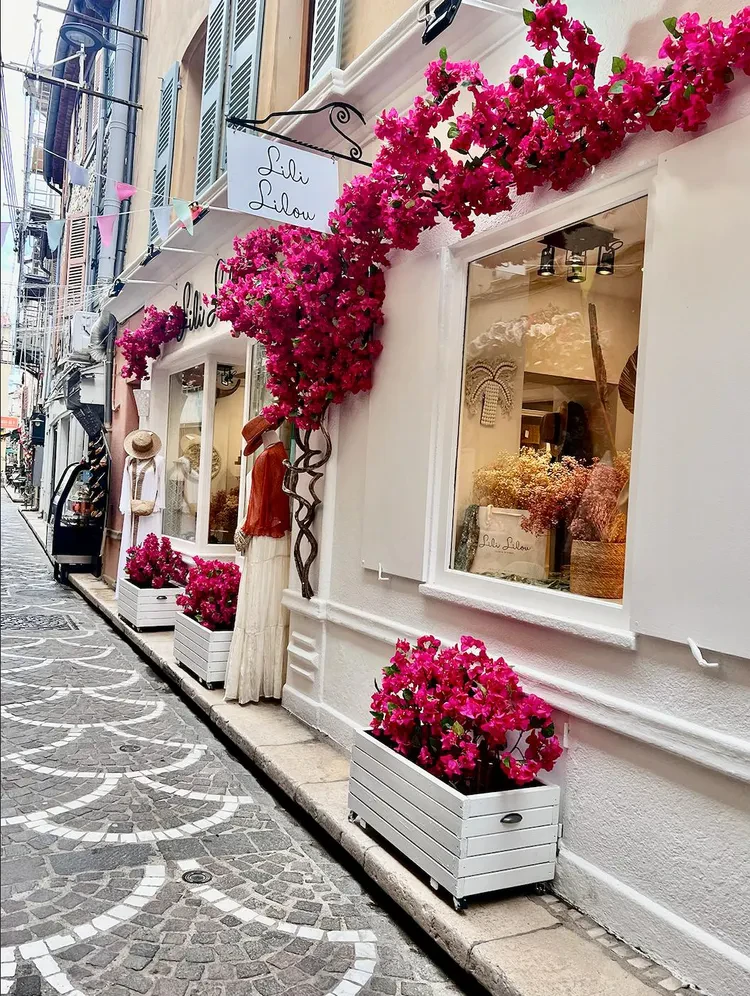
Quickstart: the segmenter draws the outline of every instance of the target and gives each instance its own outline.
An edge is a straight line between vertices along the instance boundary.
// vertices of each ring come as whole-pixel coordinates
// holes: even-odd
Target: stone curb
[[[208,690],[175,663],[172,653],[172,631],[138,633],[118,617],[113,606],[114,594],[107,584],[88,575],[70,575],[71,585],[129,642],[205,714],[206,718],[362,867],[366,874],[463,969],[495,996],[653,996],[654,990],[610,958],[602,947],[574,932],[549,913],[545,906],[522,895],[475,903],[463,914],[456,913],[448,902],[361,828],[348,822],[348,757],[343,751],[274,703],[243,707],[223,700],[223,690]]]

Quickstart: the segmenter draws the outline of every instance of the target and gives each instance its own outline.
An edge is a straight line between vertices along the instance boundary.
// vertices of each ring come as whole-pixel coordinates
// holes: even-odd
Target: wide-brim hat
[[[242,429],[242,434],[245,440],[246,444],[244,451],[245,456],[251,455],[261,444],[263,434],[277,427],[278,423],[271,424],[264,416],[259,415],[249,421]]]
[[[125,438],[123,444],[125,451],[132,457],[139,460],[146,460],[152,458],[160,451],[162,444],[158,435],[150,430],[142,430],[138,429],[130,432]]]

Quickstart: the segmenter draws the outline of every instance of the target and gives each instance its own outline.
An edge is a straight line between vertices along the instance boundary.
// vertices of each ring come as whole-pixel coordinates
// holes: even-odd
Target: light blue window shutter
[[[343,16],[344,0],[315,0],[313,19],[309,86],[311,87],[333,68],[339,68],[341,49]]]
[[[155,208],[168,204],[170,193],[175,139],[177,100],[179,85],[179,63],[175,62],[165,74],[162,80],[156,138],[154,174],[152,192],[151,207]],[[150,216],[149,243],[153,243],[157,236],[158,232],[153,216]]]
[[[227,115],[246,119],[255,117],[256,108],[258,75],[264,4],[263,0],[235,0],[232,20],[230,65],[228,74],[226,110]]]
[[[196,199],[200,196],[218,177],[221,138],[223,131],[223,96],[227,55],[230,0],[212,0],[209,10],[206,40],[201,108],[196,169]]]

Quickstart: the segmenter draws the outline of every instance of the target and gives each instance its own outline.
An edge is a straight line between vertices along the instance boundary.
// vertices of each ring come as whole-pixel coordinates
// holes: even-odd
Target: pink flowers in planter
[[[148,378],[147,359],[155,359],[159,357],[162,345],[179,337],[185,325],[185,313],[181,307],[174,305],[167,311],[161,311],[152,305],[145,309],[144,318],[140,326],[134,331],[126,328],[115,344],[121,349],[126,360],[121,372],[122,378],[140,381]]]
[[[507,787],[508,781],[521,785],[532,782],[540,769],[551,770],[562,751],[551,720],[551,707],[539,697],[524,692],[514,672],[502,658],[492,659],[481,641],[464,635],[457,646],[443,648],[433,636],[422,636],[414,647],[400,640],[388,667],[384,668],[382,685],[372,697],[372,733],[385,739],[397,751],[435,775],[468,792],[490,791]]]
[[[241,577],[240,568],[234,563],[229,563],[218,560],[207,560],[196,557],[194,567],[190,569],[184,594],[177,597],[177,604],[183,608],[184,614],[210,630],[224,630],[233,628],[236,615],[238,594]]]
[[[139,546],[130,547],[126,553],[125,573],[133,584],[143,588],[162,588],[169,585],[183,585],[187,574],[187,569],[179,554],[172,549],[170,540],[166,537],[159,538],[156,534],[150,532]]]

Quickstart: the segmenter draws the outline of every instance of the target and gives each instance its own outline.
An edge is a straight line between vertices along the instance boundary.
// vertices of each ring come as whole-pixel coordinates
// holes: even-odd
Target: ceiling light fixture
[[[566,257],[567,275],[567,281],[573,283],[583,283],[586,279],[586,252],[568,252]]]
[[[623,246],[622,240],[614,240],[608,245],[599,247],[598,261],[595,272],[599,275],[613,275],[615,267],[615,252]]]
[[[541,253],[540,262],[537,272],[538,277],[551,277],[555,276],[555,247],[551,245],[545,245]]]

